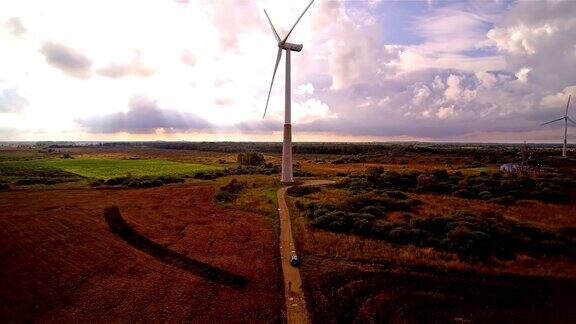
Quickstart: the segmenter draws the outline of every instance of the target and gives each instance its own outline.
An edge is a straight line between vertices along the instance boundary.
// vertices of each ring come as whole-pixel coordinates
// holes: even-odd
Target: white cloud
[[[293,109],[295,123],[302,123],[311,131],[335,131],[344,134],[437,137],[457,136],[469,132],[495,132],[510,128],[504,117],[514,121],[515,131],[524,132],[534,128],[553,109],[543,110],[539,106],[559,107],[565,104],[567,87],[575,86],[576,1],[522,1],[510,3],[506,10],[488,12],[482,8],[487,2],[445,3],[405,18],[411,25],[409,30],[381,28],[397,12],[381,10],[387,3],[355,3],[351,6],[343,1],[316,1],[291,36],[290,41],[304,44],[304,51],[292,54],[294,94]],[[0,120],[0,129],[76,134],[80,131],[75,120],[99,119],[115,114],[134,115],[127,103],[137,93],[157,101],[158,110],[172,116],[196,116],[221,130],[246,121],[261,120],[277,47],[261,9],[266,7],[281,36],[285,34],[309,1],[191,1],[187,3],[166,1],[118,1],[84,2],[61,0],[39,3],[30,0],[0,1],[0,70],[7,85],[2,89],[17,89],[27,106]],[[270,118],[267,131],[282,130],[276,122],[283,120],[284,94],[284,66],[281,62],[270,101]],[[50,61],[38,50],[48,43],[60,45],[60,51],[53,51]],[[392,33],[396,36],[414,36],[407,45],[387,41]],[[436,118],[444,119],[441,127],[435,125]],[[464,127],[461,121],[475,121]],[[102,77],[98,72],[117,78]]]
[[[445,85],[441,77],[437,75],[436,75],[433,82],[432,87],[435,90],[443,90],[445,87]]]
[[[311,98],[302,103],[298,103],[294,106],[293,110],[294,122],[299,123],[310,123],[319,120],[334,119],[338,118],[338,114],[331,112],[329,106],[325,103],[317,99]]]
[[[557,30],[555,27],[549,24],[545,24],[537,27],[530,27],[523,25],[514,26],[506,28],[495,28],[489,31],[487,35],[489,39],[497,46],[499,50],[506,51],[510,53],[517,54],[533,55],[537,53],[538,49],[538,43],[542,41],[542,39],[552,37]]]
[[[490,88],[492,87],[497,83],[498,79],[493,73],[489,73],[484,71],[476,72],[476,76],[479,80],[483,87]]]
[[[300,95],[313,95],[314,93],[314,86],[310,83],[306,83],[298,86],[295,90],[295,94]]]
[[[439,119],[446,119],[454,116],[455,115],[454,106],[450,106],[448,107],[440,107],[437,112],[436,115]]]
[[[417,105],[421,105],[429,96],[430,98],[431,93],[430,89],[425,85],[422,85],[414,89],[414,96],[412,100],[413,103]]]
[[[447,87],[444,94],[446,100],[452,101],[456,101],[460,98],[462,89],[461,90],[460,81],[460,77],[456,76],[457,75],[450,74],[450,75],[447,79],[446,84],[447,82]]]
[[[527,83],[529,74],[532,70],[532,69],[524,67],[525,68],[521,68],[515,75],[521,83]]]
[[[566,105],[569,96],[571,95],[572,97],[571,99],[576,101],[576,85],[571,86],[567,87],[562,91],[554,94],[549,94],[543,97],[541,101],[541,105],[547,108],[558,108]]]

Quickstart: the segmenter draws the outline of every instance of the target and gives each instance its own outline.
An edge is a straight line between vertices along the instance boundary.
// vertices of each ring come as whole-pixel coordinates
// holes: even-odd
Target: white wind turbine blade
[[[294,24],[286,36],[282,41],[282,44],[286,43],[287,40],[289,36],[297,24],[301,19],[305,13],[307,11],[314,1],[315,0],[312,0],[308,6],[305,9]]]
[[[567,117],[567,120],[574,124],[575,126],[576,124],[575,120],[574,122],[570,117]]]
[[[270,25],[275,37],[278,43],[279,41],[280,43],[280,38],[275,29],[272,23],[270,18],[267,13],[266,10],[264,10],[265,14]]]
[[[282,54],[282,48],[279,47],[278,50],[276,62],[272,78],[268,95],[265,110],[262,118],[265,118],[265,116],[270,97],[273,84],[275,76]]]
[[[556,119],[542,124],[539,126],[542,126],[552,123],[565,119],[565,117],[563,117]]]
[[[566,108],[565,117],[569,116],[568,115],[568,110],[570,102],[571,96],[570,94],[569,96]]]

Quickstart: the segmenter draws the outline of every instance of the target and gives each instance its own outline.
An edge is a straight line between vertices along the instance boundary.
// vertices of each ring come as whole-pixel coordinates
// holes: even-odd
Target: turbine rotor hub
[[[299,52],[303,49],[303,45],[301,44],[295,44],[286,42],[284,43],[279,43],[278,46],[279,47],[282,49]]]

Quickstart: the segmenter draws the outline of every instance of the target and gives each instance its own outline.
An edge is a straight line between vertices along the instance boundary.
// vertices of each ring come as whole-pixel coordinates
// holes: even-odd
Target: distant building
[[[541,172],[541,168],[537,166],[528,166],[526,165],[522,166],[521,164],[515,163],[505,163],[507,164],[502,164],[500,167],[500,171],[504,173],[515,173],[532,174],[536,174],[540,172]]]
[[[521,168],[520,164],[516,163],[507,163],[500,166],[500,170],[501,172],[510,173],[516,173],[520,171],[521,169]]]

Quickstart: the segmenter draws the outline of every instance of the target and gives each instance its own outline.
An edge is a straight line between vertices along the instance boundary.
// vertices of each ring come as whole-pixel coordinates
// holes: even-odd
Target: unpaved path
[[[291,220],[285,199],[285,195],[289,185],[279,189],[277,195],[278,199],[280,222],[280,255],[284,281],[286,305],[287,319],[287,323],[309,323],[309,318],[304,295],[302,288],[302,283],[299,269],[290,265],[290,255],[296,254],[294,241],[292,233]],[[305,181],[302,185],[307,186],[332,184],[334,181],[324,180],[311,180]]]

